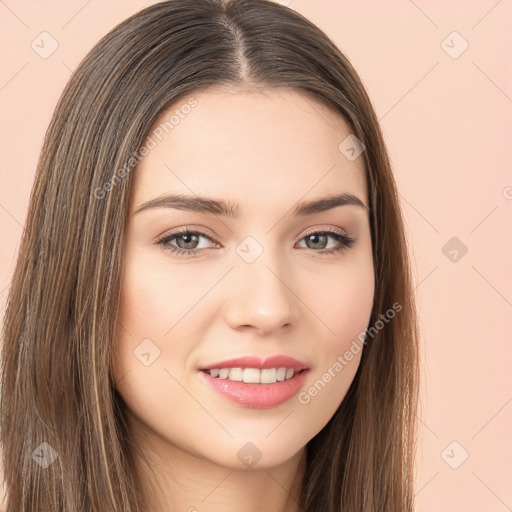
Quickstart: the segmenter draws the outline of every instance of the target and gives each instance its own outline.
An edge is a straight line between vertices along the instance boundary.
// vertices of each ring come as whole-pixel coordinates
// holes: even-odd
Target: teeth
[[[243,372],[243,382],[248,383],[260,383],[260,376],[261,372],[259,369],[249,368],[245,368]]]
[[[262,370],[261,371],[260,382],[263,383],[275,383],[277,379],[276,378],[277,370],[275,369],[264,369]]]
[[[229,375],[228,379],[234,381],[242,381],[243,373],[242,369],[240,368],[231,368],[229,371]]]
[[[270,384],[290,379],[295,375],[294,369],[289,369],[283,367],[279,368],[264,369],[262,370],[254,368],[227,368],[206,370],[212,377],[247,383],[257,383]]]

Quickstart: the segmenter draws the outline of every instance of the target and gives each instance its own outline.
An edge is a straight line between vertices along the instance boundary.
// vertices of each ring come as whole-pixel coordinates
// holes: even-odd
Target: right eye
[[[164,250],[168,251],[172,254],[180,255],[186,255],[187,257],[196,256],[198,252],[205,248],[203,247],[198,248],[198,242],[200,238],[205,238],[211,241],[210,237],[204,233],[199,231],[194,231],[184,228],[168,234],[161,238],[156,242],[159,246],[160,244]],[[175,240],[176,240],[178,244],[177,246],[170,243]],[[192,245],[192,247],[187,247],[187,245]]]

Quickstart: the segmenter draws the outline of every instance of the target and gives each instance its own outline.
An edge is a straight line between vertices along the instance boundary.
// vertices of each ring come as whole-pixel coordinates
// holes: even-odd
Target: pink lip
[[[198,372],[199,378],[203,379],[214,390],[227,399],[241,406],[261,409],[275,407],[287,401],[297,394],[303,385],[307,374],[309,370],[305,370],[295,375],[291,379],[270,384],[249,384],[242,382],[216,378],[212,377],[209,373],[202,371]],[[287,366],[289,368],[294,366],[272,364],[270,368]],[[243,367],[239,366],[224,365],[228,362],[224,362],[221,368],[232,367]],[[258,367],[258,365],[244,366],[252,368]],[[242,358],[245,360],[251,358]]]
[[[304,363],[296,359],[282,355],[278,355],[276,356],[272,356],[264,360],[253,356],[243,357],[217,362],[200,368],[200,370],[230,368],[251,368],[264,369],[285,367],[286,368],[293,369],[297,372],[304,369],[308,369],[308,366]]]

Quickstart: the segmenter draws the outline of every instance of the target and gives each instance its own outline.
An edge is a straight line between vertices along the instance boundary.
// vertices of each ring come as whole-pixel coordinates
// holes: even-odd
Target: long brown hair
[[[207,87],[291,87],[339,112],[366,148],[363,154],[368,189],[375,278],[375,294],[370,326],[382,321],[382,314],[401,306],[392,320],[366,338],[360,366],[345,398],[327,425],[309,442],[300,504],[303,512],[412,511],[418,375],[418,333],[409,257],[397,190],[378,121],[363,84],[347,58],[320,29],[293,10],[266,0],[170,0],[150,6],[118,25],[93,48],[73,74],[60,99],[46,135],[29,204],[27,220],[10,289],[4,322],[1,377],[1,439],[7,512],[27,512],[36,510],[97,512],[102,511],[131,512],[145,510],[129,459],[132,448],[123,413],[123,404],[112,379],[112,340],[116,339],[124,234],[137,156],[156,118],[169,105]],[[37,457],[51,463],[43,468]]]

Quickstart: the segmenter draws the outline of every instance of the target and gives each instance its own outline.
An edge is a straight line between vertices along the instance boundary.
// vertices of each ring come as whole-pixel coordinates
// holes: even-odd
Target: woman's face
[[[127,406],[130,428],[160,455],[189,454],[229,468],[270,467],[288,460],[325,426],[342,401],[354,377],[361,358],[361,334],[369,324],[374,292],[374,276],[364,163],[344,121],[322,105],[290,89],[274,89],[259,93],[212,90],[194,94],[171,107],[158,119],[145,142],[144,156],[137,168],[126,236],[119,321],[121,328],[115,351],[115,382]],[[355,196],[346,204],[339,200],[307,206],[313,202],[345,194]]]

